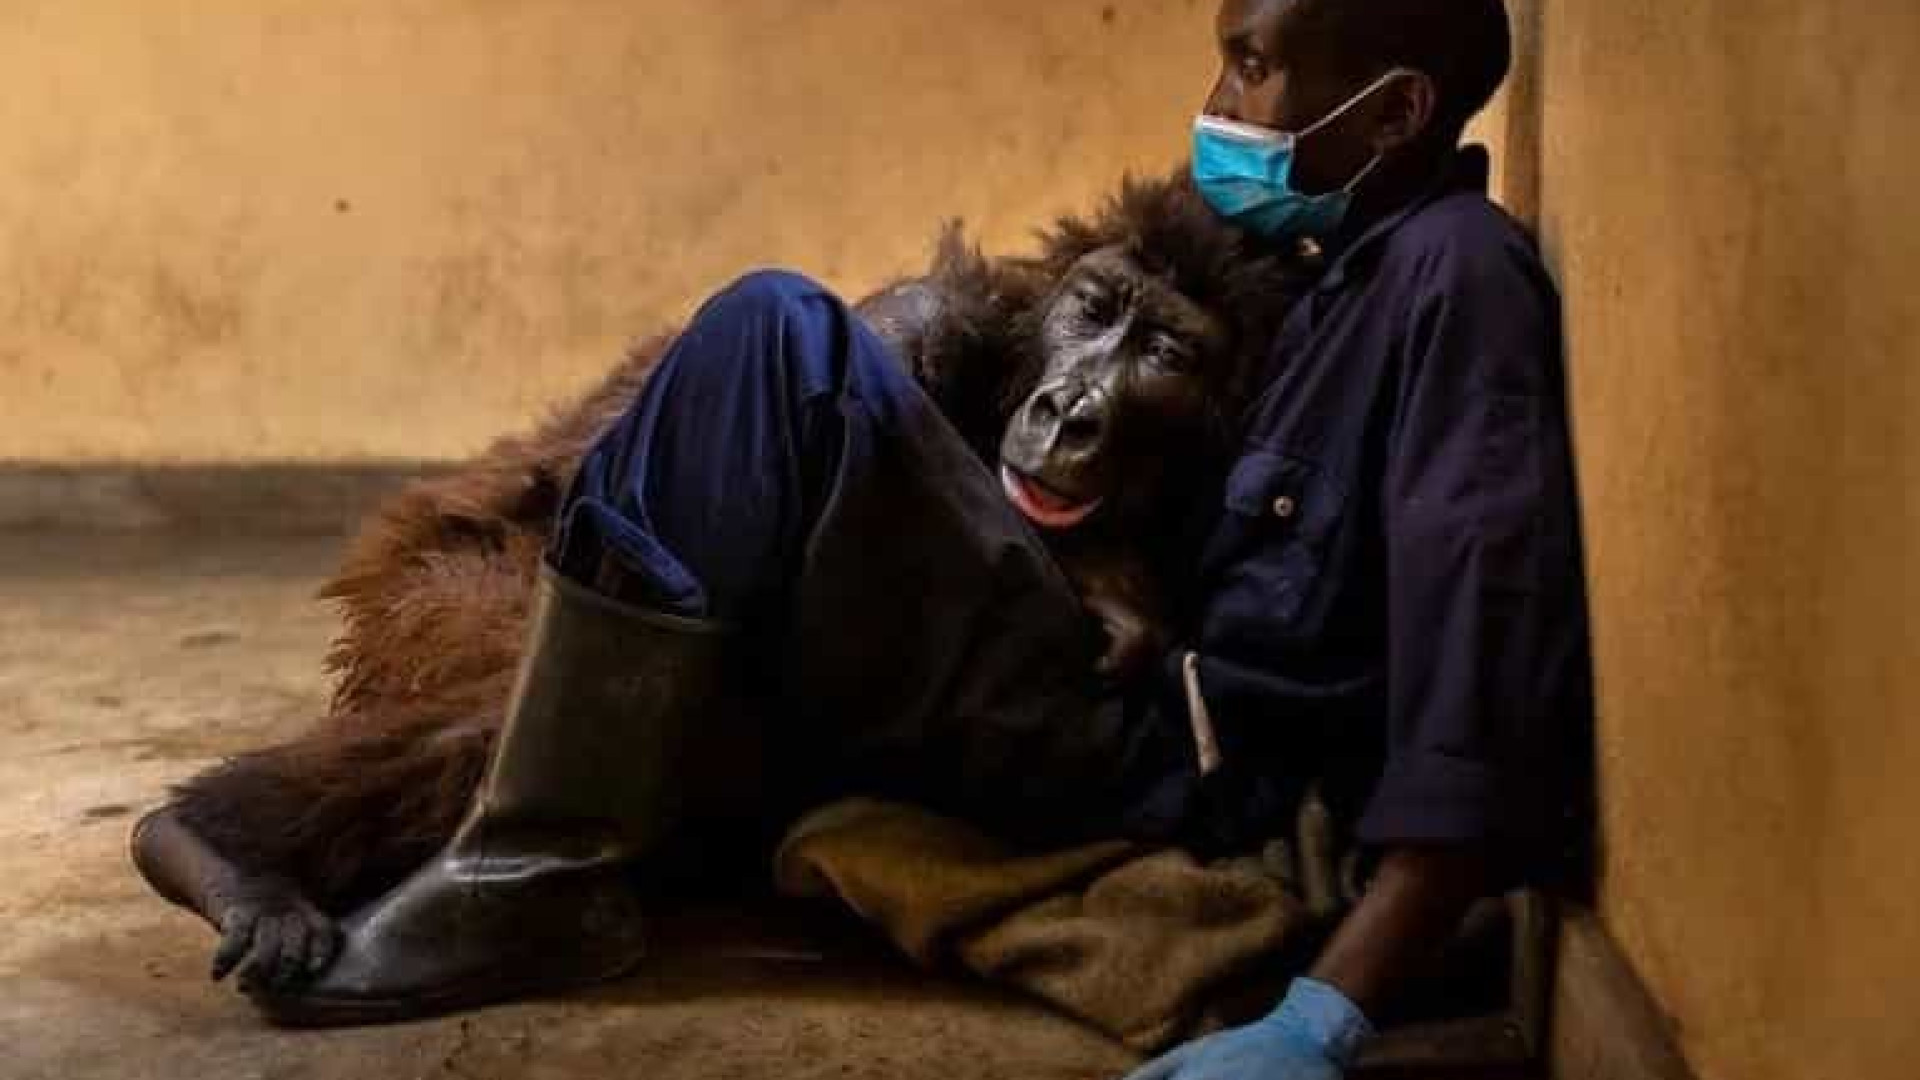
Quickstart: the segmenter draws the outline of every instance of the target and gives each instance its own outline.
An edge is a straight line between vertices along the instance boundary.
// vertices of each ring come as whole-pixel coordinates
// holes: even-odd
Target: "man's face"
[[[1216,22],[1221,69],[1206,104],[1207,114],[1282,131],[1298,132],[1323,119],[1365,86],[1366,78],[1316,40],[1300,0],[1222,0]],[[1317,195],[1343,186],[1373,158],[1382,94],[1355,104],[1355,107],[1298,145],[1292,182],[1303,192]]]

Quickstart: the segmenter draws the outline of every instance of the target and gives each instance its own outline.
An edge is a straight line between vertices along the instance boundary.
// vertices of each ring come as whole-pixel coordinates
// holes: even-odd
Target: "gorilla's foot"
[[[318,978],[299,987],[249,988],[250,998],[271,1023],[290,1027],[334,1027],[391,1023],[474,1008],[508,1000],[549,995],[616,978],[632,971],[645,957],[641,904],[633,886],[615,866],[603,864],[578,869],[556,868],[549,859],[479,858],[481,865],[443,855],[383,899],[346,920],[340,954]]]

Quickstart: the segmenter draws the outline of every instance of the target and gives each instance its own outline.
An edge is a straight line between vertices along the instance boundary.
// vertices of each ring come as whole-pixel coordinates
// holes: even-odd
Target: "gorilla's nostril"
[[[1102,422],[1097,415],[1077,415],[1069,417],[1062,423],[1060,433],[1060,444],[1073,448],[1085,448],[1095,443],[1101,434]]]

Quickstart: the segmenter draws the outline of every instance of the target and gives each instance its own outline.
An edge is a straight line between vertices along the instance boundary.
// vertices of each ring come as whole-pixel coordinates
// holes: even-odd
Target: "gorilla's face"
[[[1035,525],[1061,530],[1079,525],[1107,503],[1145,505],[1158,493],[1181,455],[1198,455],[1206,449],[1212,410],[1223,400],[1234,377],[1227,324],[1159,278],[1147,274],[1123,247],[1094,250],[1075,264],[1050,297],[1034,330],[1044,365],[1036,388],[1016,410],[1001,443],[1002,481],[1011,500]]]

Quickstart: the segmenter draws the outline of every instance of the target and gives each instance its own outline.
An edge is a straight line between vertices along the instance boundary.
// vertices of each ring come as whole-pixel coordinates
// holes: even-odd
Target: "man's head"
[[[1351,106],[1299,145],[1292,178],[1300,190],[1314,195],[1343,187],[1378,157],[1392,174],[1423,171],[1442,152],[1455,146],[1466,123],[1486,105],[1505,77],[1511,58],[1510,32],[1503,0],[1223,0],[1216,20],[1222,68],[1205,106],[1209,115],[1293,133],[1312,127],[1351,101]]]

